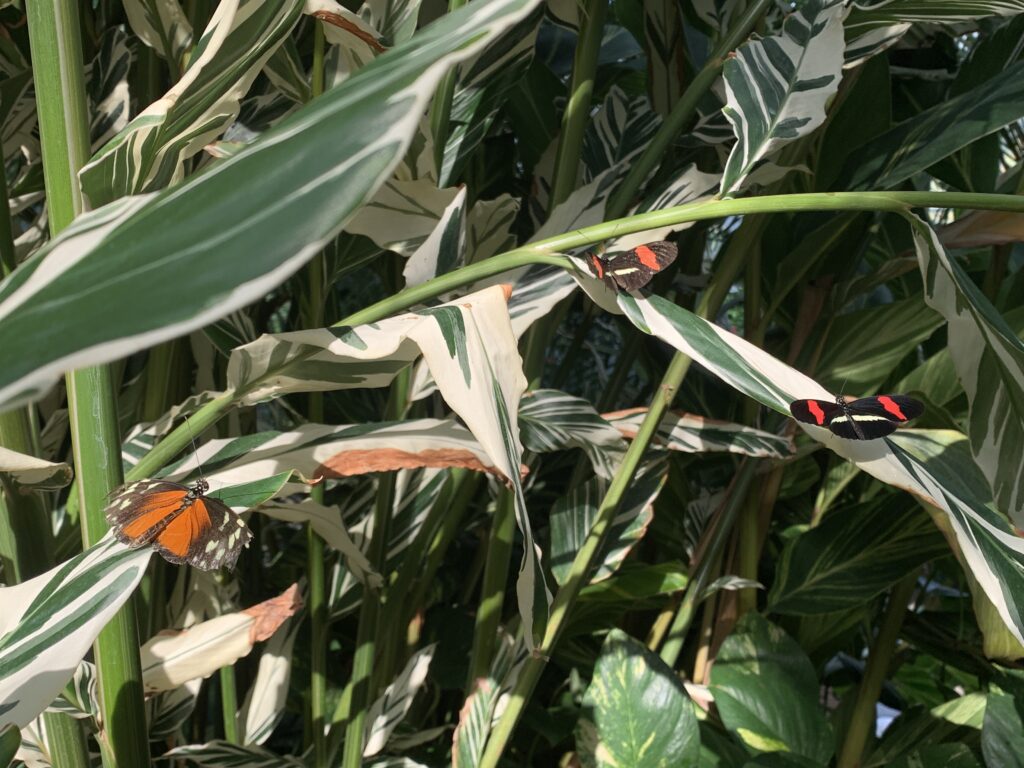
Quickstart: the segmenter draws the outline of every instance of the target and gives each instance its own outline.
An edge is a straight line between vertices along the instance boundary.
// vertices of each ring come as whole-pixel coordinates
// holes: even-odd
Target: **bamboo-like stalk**
[[[471,693],[475,679],[486,676],[490,669],[493,659],[498,627],[500,623],[515,534],[515,495],[513,491],[505,489],[499,495],[490,529],[482,587],[476,617],[466,690]]]
[[[598,58],[608,4],[606,0],[587,0],[578,11],[581,21],[579,34],[574,53],[574,62],[566,107],[563,114],[552,178],[548,209],[549,213],[566,200],[576,186],[585,129],[591,121],[591,109]]]
[[[308,603],[311,630],[310,637],[310,688],[309,692],[310,726],[308,731],[313,748],[312,761],[313,768],[327,768],[327,746],[325,730],[325,721],[327,706],[327,650],[329,633],[326,582],[325,543],[309,524],[307,528],[307,557]],[[307,268],[307,295],[303,303],[304,319],[307,328],[319,328],[324,324],[325,274],[325,260],[322,252],[314,258]],[[317,21],[314,26],[314,44],[310,95],[314,100],[324,92],[324,68],[325,38],[322,21]],[[314,392],[309,395],[309,419],[314,423],[323,423],[325,416],[323,392]],[[313,503],[324,504],[324,487],[321,483],[311,487],[310,496]]]
[[[221,709],[225,740],[230,743],[237,744],[241,743],[238,724],[238,704],[236,674],[234,666],[225,666],[220,669],[218,674],[221,694]]]
[[[89,119],[86,97],[78,5],[75,0],[40,0],[26,5],[50,228],[54,236],[68,226],[84,206],[76,175],[89,156]],[[120,443],[114,385],[106,366],[73,371],[67,375],[67,394],[84,544],[95,544],[107,531],[103,510],[107,493],[121,481]],[[94,648],[99,679],[100,719],[104,725],[103,760],[108,765],[148,766],[150,762],[142,695],[138,631],[133,601],[128,601],[98,635]],[[82,737],[69,733],[64,747],[75,753],[66,764],[88,765],[88,755],[80,752]]]
[[[890,593],[888,606],[882,623],[872,644],[864,674],[857,689],[856,697],[846,734],[839,752],[837,768],[854,768],[860,764],[860,760],[875,722],[875,707],[895,652],[898,636],[909,602],[917,583],[916,571],[896,584]]]

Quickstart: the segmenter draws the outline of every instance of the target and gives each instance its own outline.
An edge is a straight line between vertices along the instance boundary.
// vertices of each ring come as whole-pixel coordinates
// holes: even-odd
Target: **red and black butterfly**
[[[206,479],[201,479],[191,487],[165,480],[144,480],[124,485],[112,491],[106,510],[106,518],[117,540],[133,548],[150,544],[170,562],[179,564],[186,563],[205,571],[234,566],[242,548],[249,545],[253,535],[239,515],[222,502],[204,495],[210,489]]]
[[[880,395],[847,401],[840,395],[835,402],[814,399],[798,400],[790,404],[791,414],[800,422],[826,427],[839,437],[856,440],[868,440],[883,437],[895,431],[899,425],[923,414],[924,407],[919,401],[904,395]]]
[[[587,257],[594,274],[612,287],[616,285],[627,291],[634,291],[646,286],[655,275],[673,262],[677,256],[678,250],[676,244],[666,241],[656,241],[613,256],[606,259],[594,253],[588,253]]]

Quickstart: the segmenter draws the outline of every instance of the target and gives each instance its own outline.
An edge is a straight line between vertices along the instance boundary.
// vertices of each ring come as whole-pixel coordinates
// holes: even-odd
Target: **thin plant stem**
[[[869,737],[874,729],[876,705],[895,653],[899,632],[907,611],[908,604],[917,584],[916,572],[896,584],[890,593],[885,615],[871,648],[863,676],[858,686],[853,709],[837,762],[837,768],[856,768],[859,764]]]
[[[218,675],[220,684],[222,717],[224,728],[225,740],[233,744],[240,744],[238,721],[238,708],[236,676],[234,666],[225,666],[220,669]]]
[[[670,363],[648,412],[635,437],[626,452],[597,513],[587,537],[578,551],[565,582],[555,595],[542,641],[525,663],[511,694],[506,708],[491,734],[479,764],[480,768],[495,768],[534,689],[558,639],[580,590],[586,584],[622,499],[640,464],[643,454],[661,421],[690,365],[690,358],[677,354]]]

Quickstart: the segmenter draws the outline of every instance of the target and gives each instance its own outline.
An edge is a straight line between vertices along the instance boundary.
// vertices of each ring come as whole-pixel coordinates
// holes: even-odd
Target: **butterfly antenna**
[[[183,416],[186,425],[189,433],[192,446],[197,465],[198,471],[200,475],[200,479],[205,483],[205,476],[204,476],[201,463],[198,457],[198,451],[196,441],[187,416]]]

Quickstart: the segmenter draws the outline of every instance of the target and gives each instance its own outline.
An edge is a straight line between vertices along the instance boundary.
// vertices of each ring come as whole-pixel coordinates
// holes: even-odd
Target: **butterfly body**
[[[106,518],[118,540],[131,547],[151,545],[172,563],[187,563],[203,570],[214,570],[224,567],[233,568],[242,548],[250,542],[252,534],[240,516],[219,500],[204,496],[210,487],[204,478],[190,486],[164,480],[145,480],[123,485],[112,493],[106,509]]]
[[[605,258],[594,253],[587,254],[588,261],[595,276],[603,280],[613,288],[617,286],[627,291],[634,291],[646,286],[655,275],[673,262],[677,256],[678,250],[676,244],[666,241],[658,241],[639,246],[629,251]]]
[[[840,395],[834,402],[812,399],[794,401],[790,405],[791,414],[800,422],[826,427],[839,437],[855,440],[870,440],[886,436],[895,431],[899,425],[917,417],[923,413],[924,407],[919,401],[904,395],[881,395],[848,401]]]

